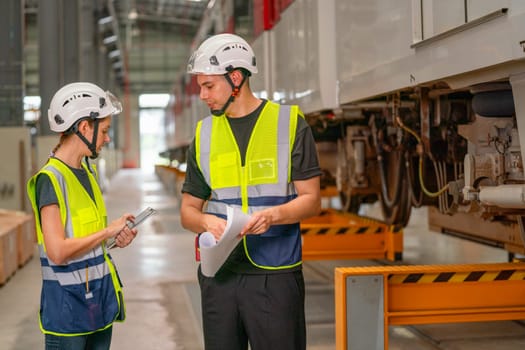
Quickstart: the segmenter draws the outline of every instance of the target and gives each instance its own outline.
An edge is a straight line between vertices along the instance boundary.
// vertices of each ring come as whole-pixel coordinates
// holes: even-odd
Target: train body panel
[[[259,73],[251,79],[251,86],[257,96],[283,103],[297,104],[301,107],[318,143],[323,171],[323,186],[334,186],[341,199],[343,211],[358,212],[361,204],[379,201],[386,222],[406,226],[413,207],[428,206],[431,228],[502,247],[512,253],[525,253],[525,179],[522,156],[525,152],[525,2],[518,0],[369,0],[365,1],[331,0],[254,0],[250,2],[226,0],[214,4],[221,6],[243,12],[242,28],[234,24],[221,29],[214,23],[203,23],[201,33],[211,34],[231,30],[245,36],[252,45],[258,59]],[[184,105],[184,123],[194,124],[204,116],[197,92],[189,89],[191,105]],[[253,28],[245,27],[252,21]]]
[[[475,22],[482,17],[473,19],[476,24],[469,22],[452,27],[439,25],[433,33],[429,29],[423,30],[427,33],[424,37],[418,23],[438,22],[436,18],[424,13],[422,19],[420,3],[408,0],[392,2],[379,0],[356,3],[339,0],[340,5],[336,13],[337,31],[337,40],[338,76],[340,84],[340,103],[351,102],[435,81],[449,81],[452,88],[460,88],[453,85],[457,75],[486,69],[524,58],[525,54],[520,44],[525,38],[525,12],[522,3],[509,10],[506,6],[510,1],[494,1],[492,6],[479,9],[473,5],[471,10],[478,14],[489,11],[481,16],[490,16],[479,23]],[[503,67],[498,78],[504,78],[506,72]],[[437,12],[443,15],[449,14],[443,10]],[[452,3],[446,0],[441,6]],[[357,38],[370,38],[370,40],[361,40]]]
[[[393,90],[408,85],[409,81],[405,74],[400,72],[400,66],[406,61],[413,57],[413,50],[409,47],[412,42],[411,5],[411,0],[391,1],[377,0],[357,2],[340,1],[336,0],[338,4],[336,14],[336,48],[337,72],[340,90],[340,102],[345,103],[369,97]],[[402,75],[401,81],[397,78],[398,74]]]
[[[273,29],[275,43],[273,68],[274,82],[273,99],[284,103],[299,104],[305,113],[317,112],[324,109],[337,107],[337,91],[334,37],[335,24],[333,20],[335,8],[333,0],[320,1],[312,0],[296,0],[281,15],[280,20]]]
[[[265,31],[256,38],[252,44],[252,48],[257,58],[258,73],[250,78],[250,85],[252,89],[257,95],[259,98],[272,99],[273,87],[274,83],[272,79],[273,76],[271,63],[275,61],[272,56],[274,50],[271,45],[275,42],[272,38],[275,34],[270,31]]]

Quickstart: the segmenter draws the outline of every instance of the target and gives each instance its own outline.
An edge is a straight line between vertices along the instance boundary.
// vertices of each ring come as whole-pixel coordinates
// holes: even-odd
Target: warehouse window
[[[139,96],[139,117],[140,139],[140,159],[141,169],[146,172],[154,172],[154,167],[160,160],[159,153],[166,149],[165,134],[166,127],[164,126],[166,109],[170,98],[170,94],[143,94]]]
[[[41,100],[40,96],[26,96],[23,98],[24,110],[24,120],[26,124],[31,124],[35,123],[39,120],[40,114],[40,110]]]

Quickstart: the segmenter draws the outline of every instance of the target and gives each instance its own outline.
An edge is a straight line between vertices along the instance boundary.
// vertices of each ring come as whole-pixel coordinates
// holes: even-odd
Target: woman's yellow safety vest
[[[270,207],[286,203],[298,196],[290,179],[291,163],[291,154],[295,138],[299,108],[295,106],[281,105],[268,101],[264,107],[254,127],[246,150],[245,165],[242,166],[240,152],[226,116],[210,116],[197,123],[195,142],[197,164],[212,191],[206,207],[206,212],[226,219],[227,206],[239,207],[248,214]],[[282,225],[275,225],[262,235],[248,235],[243,238],[244,249],[248,258],[254,266],[266,269],[282,269],[301,265],[301,240],[299,223]]]
[[[34,211],[43,280],[39,318],[40,327],[43,333],[65,336],[74,336],[87,334],[110,327],[114,321],[124,321],[125,313],[121,283],[111,257],[103,244],[80,257],[69,261],[64,265],[56,265],[48,258],[41,227],[40,214],[36,201],[36,179],[42,174],[46,174],[50,179],[58,199],[61,218],[67,238],[77,238],[87,236],[106,227],[107,223],[107,216],[103,197],[95,177],[88,169],[86,165],[82,164],[88,175],[94,195],[94,201],[68,166],[57,159],[51,157],[47,164],[27,182],[27,190]]]

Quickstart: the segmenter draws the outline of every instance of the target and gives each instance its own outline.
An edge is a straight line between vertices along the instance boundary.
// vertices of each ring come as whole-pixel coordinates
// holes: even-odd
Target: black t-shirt
[[[297,180],[304,180],[321,175],[315,142],[310,127],[304,119],[304,118],[298,115],[295,141],[292,150],[292,158],[291,177],[292,181]],[[190,194],[195,197],[207,200],[211,194],[211,190],[204,178],[197,165],[195,150],[195,138],[190,145],[187,154],[187,164],[185,181],[182,188],[182,192]],[[241,118],[227,118],[238,145],[241,156],[242,165],[244,165],[246,152],[253,128],[267,100],[263,100],[259,107],[251,113]],[[294,270],[301,269],[301,266],[284,270],[270,270],[258,268],[250,263],[245,253],[242,240],[228,258],[221,270],[229,270],[238,273],[280,273],[284,271],[288,272]]]
[[[47,205],[52,204],[58,204],[58,199],[56,193],[49,177],[45,174],[40,174],[37,179],[36,184],[36,202],[39,209]],[[95,200],[93,190],[87,173],[84,168],[74,168],[64,163],[71,170],[93,200]],[[56,159],[60,161],[57,157]]]

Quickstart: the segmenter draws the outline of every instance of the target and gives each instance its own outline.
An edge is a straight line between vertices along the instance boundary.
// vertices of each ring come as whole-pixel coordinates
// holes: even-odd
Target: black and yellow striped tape
[[[301,234],[304,235],[308,234],[321,235],[333,235],[356,234],[377,234],[385,232],[385,229],[382,227],[372,227],[362,226],[360,227],[317,227],[315,228],[301,227]]]
[[[395,274],[389,275],[388,280],[389,284],[418,283],[451,283],[474,282],[504,281],[507,280],[525,280],[525,270],[503,270],[501,271],[481,271],[459,272],[420,273],[402,274]]]

